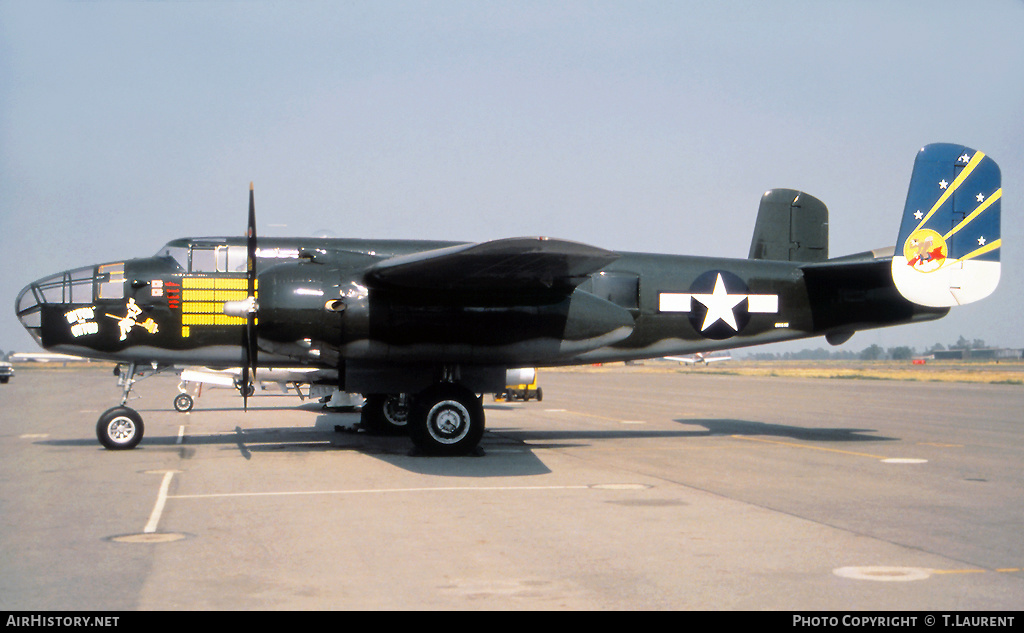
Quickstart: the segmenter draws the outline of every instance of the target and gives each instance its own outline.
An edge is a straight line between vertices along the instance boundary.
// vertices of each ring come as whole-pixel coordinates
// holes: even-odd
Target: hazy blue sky
[[[308,235],[326,229],[336,236],[482,240],[521,235],[548,235],[620,250],[746,257],[760,194],[772,187],[800,188],[824,200],[831,212],[831,253],[838,255],[894,244],[915,153],[928,142],[960,142],[989,153],[1003,168],[1003,276],[1000,289],[987,301],[955,310],[940,322],[858,334],[845,347],[948,344],[960,336],[1024,348],[1021,241],[1024,170],[1024,1],[735,1],[502,2],[477,0],[416,2],[0,2],[0,350],[35,349],[13,314],[14,298],[27,282],[67,268],[151,254],[172,237],[243,233],[249,181],[254,181],[261,235]],[[794,347],[828,346],[821,338]]]

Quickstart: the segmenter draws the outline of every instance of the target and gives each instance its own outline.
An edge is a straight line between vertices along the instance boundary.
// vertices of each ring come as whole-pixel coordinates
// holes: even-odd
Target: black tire
[[[192,397],[187,394],[181,393],[174,398],[173,404],[176,411],[184,413],[190,411],[194,405],[194,401]]]
[[[376,435],[405,435],[408,431],[409,407],[402,404],[400,396],[383,394],[368,394],[361,410],[360,423],[361,427],[369,433]]]
[[[465,455],[475,450],[483,437],[485,420],[482,398],[465,388],[455,384],[441,384],[427,390],[415,398],[410,406],[409,427],[410,437],[416,446],[427,454],[447,456]]]
[[[144,432],[144,425],[141,417],[135,410],[122,406],[107,409],[100,417],[97,424],[96,430],[99,441],[105,448],[112,450],[125,450],[135,448],[142,439]]]
[[[541,388],[536,389],[536,397],[538,402],[541,402],[543,399],[543,392]]]

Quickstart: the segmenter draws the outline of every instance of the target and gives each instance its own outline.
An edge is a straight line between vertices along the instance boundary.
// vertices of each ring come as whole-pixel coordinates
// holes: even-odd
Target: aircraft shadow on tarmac
[[[201,432],[186,436],[181,444],[176,436],[147,435],[138,449],[178,450],[183,458],[191,457],[198,447],[218,446],[237,451],[248,461],[263,453],[280,453],[352,451],[371,456],[411,472],[444,476],[474,477],[517,476],[545,474],[551,472],[536,455],[533,449],[584,448],[604,440],[627,439],[670,439],[724,436],[750,436],[771,437],[810,442],[877,442],[894,441],[898,438],[873,435],[873,429],[805,427],[729,419],[675,419],[676,423],[690,427],[699,426],[705,429],[647,430],[632,428],[616,428],[595,430],[526,428],[506,428],[488,429],[478,452],[468,457],[430,457],[419,455],[404,435],[375,435],[355,430],[360,414],[352,411],[327,411],[317,403],[305,403],[294,408],[318,413],[312,427],[237,427],[231,432],[203,434],[201,421],[194,426]],[[85,446],[99,448],[93,437],[70,440],[39,440],[39,444],[59,446]],[[201,412],[237,411],[237,408],[210,408]],[[491,459],[473,459],[474,455]]]
[[[869,429],[839,428],[809,428],[730,419],[676,419],[680,424],[703,426],[707,430],[641,430],[637,429],[573,430],[502,429],[499,435],[511,440],[518,440],[532,448],[566,448],[570,446],[584,447],[594,441],[617,439],[646,439],[695,438],[715,436],[766,436],[813,442],[867,442],[894,441],[898,439],[868,434],[876,431]]]

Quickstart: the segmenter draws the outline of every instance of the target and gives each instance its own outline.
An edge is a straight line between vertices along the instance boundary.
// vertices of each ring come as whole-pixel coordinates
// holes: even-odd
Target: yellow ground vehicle
[[[493,395],[496,401],[513,401],[517,400],[528,401],[535,398],[539,403],[543,398],[543,394],[542,390],[538,385],[537,372],[534,368],[515,370],[509,372],[509,379],[505,391]]]

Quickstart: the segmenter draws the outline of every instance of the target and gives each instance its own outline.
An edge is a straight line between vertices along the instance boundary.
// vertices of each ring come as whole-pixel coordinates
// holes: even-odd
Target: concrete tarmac
[[[1024,388],[1017,385],[737,377],[617,366],[603,371],[541,371],[542,402],[486,402],[487,426],[482,457],[436,458],[414,455],[408,439],[334,430],[358,421],[358,413],[332,413],[292,395],[255,395],[246,413],[230,390],[206,390],[188,415],[172,410],[177,380],[157,376],[137,383],[130,404],[144,416],[147,436],[135,451],[107,451],[98,445],[94,430],[99,413],[119,402],[120,391],[108,370],[24,370],[0,388],[0,610],[380,609],[385,610],[616,610],[627,609],[911,611],[1018,610],[1024,602],[1024,422]]]

